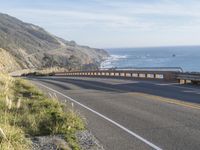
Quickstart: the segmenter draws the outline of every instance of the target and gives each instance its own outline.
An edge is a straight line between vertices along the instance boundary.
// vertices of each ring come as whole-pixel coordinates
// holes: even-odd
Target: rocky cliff
[[[0,55],[1,59],[0,63],[0,69],[6,69],[10,71],[21,69],[32,68],[45,68],[58,66],[67,68],[71,69],[72,68],[77,68],[85,67],[85,68],[93,66],[98,66],[100,62],[108,56],[107,52],[101,49],[92,48],[85,46],[81,46],[77,44],[73,41],[67,41],[61,38],[55,36],[49,33],[42,28],[38,26],[31,24],[23,22],[15,18],[5,14],[0,14]]]

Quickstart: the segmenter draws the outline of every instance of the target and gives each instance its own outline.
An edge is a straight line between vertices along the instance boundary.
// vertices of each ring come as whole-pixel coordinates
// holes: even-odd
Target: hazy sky
[[[0,0],[0,12],[9,14],[23,20],[23,21],[32,23],[41,26],[52,33],[68,40],[74,40],[80,44],[103,48],[112,47],[120,47],[157,46],[180,45],[200,45],[200,0],[6,0]]]

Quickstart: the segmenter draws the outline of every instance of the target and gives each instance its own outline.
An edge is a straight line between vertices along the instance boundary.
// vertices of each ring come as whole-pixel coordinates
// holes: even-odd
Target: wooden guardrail
[[[95,71],[82,71],[64,72],[59,72],[55,73],[55,75],[62,76],[79,76],[100,77],[119,77],[134,78],[149,79],[166,80],[174,80],[172,81],[176,80],[177,74],[177,72],[175,71],[154,71],[134,70],[97,70]]]
[[[53,75],[60,76],[73,76],[92,77],[109,77],[120,78],[118,77],[124,78],[128,78],[147,79],[158,80],[175,81],[179,81],[181,85],[182,84],[190,83],[199,84],[200,82],[200,73],[197,73],[183,72],[182,68],[178,67],[173,67],[169,68],[165,67],[166,68],[140,68],[137,70],[139,68],[130,69],[112,69],[114,68],[102,70],[81,71],[61,72],[56,72],[48,74],[48,75],[53,76]],[[21,76],[45,76],[42,74],[40,74],[36,72],[32,73],[24,74]]]
[[[179,73],[177,76],[178,81],[179,79],[180,84],[182,84],[191,83],[196,84],[200,83],[200,73]]]

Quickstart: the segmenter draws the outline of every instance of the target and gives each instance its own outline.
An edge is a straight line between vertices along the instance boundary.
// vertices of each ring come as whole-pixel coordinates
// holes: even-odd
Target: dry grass
[[[8,75],[0,74],[0,149],[5,150],[13,150],[11,149],[20,150],[25,150],[30,149],[30,142],[26,136],[48,135],[52,135],[61,134],[65,135],[66,139],[71,147],[76,150],[80,149],[74,136],[76,131],[84,129],[84,122],[77,113],[68,107],[62,104],[60,104],[56,97],[48,98],[45,96],[27,81],[19,79],[14,79]]]
[[[1,137],[0,140],[0,149],[3,150],[27,150],[31,148],[31,143],[25,136],[25,134],[23,130],[18,127],[12,126],[6,123],[5,124],[1,124],[1,129],[4,134],[5,137]]]
[[[54,74],[56,72],[68,72],[69,70],[70,69],[59,67],[49,67],[51,68],[36,69],[25,69],[17,71],[10,73],[10,75],[15,76],[28,75],[33,74],[45,76],[46,75]]]
[[[3,72],[13,71],[14,70],[21,69],[21,68],[15,60],[13,56],[11,55],[5,50],[1,48],[0,49],[0,71]]]
[[[25,134],[23,130],[21,128],[10,124],[10,119],[13,118],[13,114],[9,113],[11,109],[16,107],[16,106],[13,99],[14,97],[14,92],[13,87],[14,83],[14,79],[9,76],[4,74],[0,74],[0,115],[0,149],[3,150],[26,150],[30,148],[30,142],[26,137],[25,139]],[[16,108],[19,109],[19,108],[20,107]],[[17,114],[16,112],[15,116]]]

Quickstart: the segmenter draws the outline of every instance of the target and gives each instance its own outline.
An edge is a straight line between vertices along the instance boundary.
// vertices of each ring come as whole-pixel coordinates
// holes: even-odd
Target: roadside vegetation
[[[98,70],[98,66],[94,64],[87,64],[89,65],[85,65],[78,67],[80,68],[76,67],[49,67],[35,70],[31,69],[27,69],[14,72],[15,74],[12,75],[30,76],[51,76],[56,74],[54,73],[60,72],[64,72],[77,71]]]
[[[27,81],[20,79],[15,79],[9,76],[4,74],[0,74],[0,150],[27,150],[32,148],[30,137],[36,136],[53,135],[63,135],[71,148],[75,150],[79,150],[80,149],[76,139],[75,134],[78,130],[84,130],[84,121],[71,109],[65,105],[58,102],[57,98],[48,98]]]

